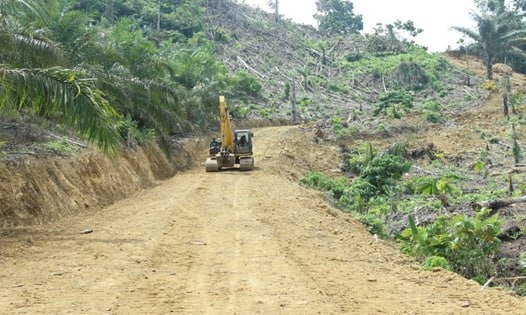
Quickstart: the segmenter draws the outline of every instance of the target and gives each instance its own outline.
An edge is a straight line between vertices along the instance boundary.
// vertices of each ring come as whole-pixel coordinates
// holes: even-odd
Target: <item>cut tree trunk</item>
[[[490,216],[497,213],[500,209],[514,204],[526,202],[526,196],[521,196],[521,197],[506,199],[501,199],[483,202],[473,204],[474,208],[488,208],[491,210],[489,214],[489,216]]]

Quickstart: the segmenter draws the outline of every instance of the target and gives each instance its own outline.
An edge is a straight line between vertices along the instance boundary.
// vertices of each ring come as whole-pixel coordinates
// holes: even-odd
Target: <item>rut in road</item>
[[[515,314],[526,307],[524,300],[497,289],[481,290],[479,285],[446,271],[422,272],[410,259],[400,254],[395,246],[376,240],[358,223],[330,206],[321,194],[299,186],[294,179],[309,167],[305,161],[332,160],[331,149],[327,144],[316,144],[309,132],[295,126],[256,129],[255,150],[256,169],[250,172],[228,171],[207,174],[202,166],[180,174],[136,195],[97,212],[67,219],[55,224],[2,231],[0,282],[0,313],[164,314],[168,313],[217,314],[277,313],[290,314],[344,314]],[[94,233],[80,234],[81,229],[91,227]]]

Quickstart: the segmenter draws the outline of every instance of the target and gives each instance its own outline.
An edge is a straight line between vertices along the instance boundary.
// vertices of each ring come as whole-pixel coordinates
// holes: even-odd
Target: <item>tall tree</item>
[[[363,22],[362,15],[357,15],[353,13],[354,7],[352,2],[345,0],[316,0],[317,12],[314,17],[318,22],[320,31],[325,31],[342,34],[348,34],[357,33],[363,29]]]
[[[485,10],[480,13],[472,11],[471,16],[477,25],[475,30],[460,26],[454,26],[453,29],[460,32],[474,41],[472,50],[478,53],[483,59],[485,63],[488,79],[493,79],[493,74],[492,67],[495,62],[505,60],[507,56],[520,56],[524,58],[524,52],[518,48],[520,44],[526,42],[526,29],[524,23],[522,22],[523,14],[514,9],[507,8],[502,1],[497,0],[491,3],[491,7],[487,6]]]

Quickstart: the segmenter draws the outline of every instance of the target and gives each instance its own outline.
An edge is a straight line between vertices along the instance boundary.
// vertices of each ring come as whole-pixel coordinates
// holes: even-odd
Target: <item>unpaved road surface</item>
[[[526,301],[499,289],[481,289],[479,285],[445,271],[430,272],[420,271],[416,264],[399,253],[395,246],[374,239],[362,226],[330,206],[321,194],[302,187],[292,180],[296,168],[301,169],[301,158],[293,156],[296,149],[306,159],[308,155],[323,159],[324,153],[307,141],[294,148],[303,132],[299,128],[281,127],[256,130],[256,170],[249,172],[230,171],[208,174],[200,167],[180,174],[152,188],[95,213],[65,219],[56,224],[0,230],[0,314],[165,314],[170,313],[215,314],[520,314],[526,312]],[[83,229],[91,229],[92,233],[82,234]]]

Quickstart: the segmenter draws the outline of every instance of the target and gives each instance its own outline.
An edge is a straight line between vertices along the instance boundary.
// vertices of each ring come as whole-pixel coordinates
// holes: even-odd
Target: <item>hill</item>
[[[494,81],[485,81],[485,65],[476,58],[457,52],[429,55],[424,49],[381,33],[343,37],[322,35],[311,27],[291,23],[285,20],[277,21],[270,14],[243,6],[232,5],[217,13],[210,21],[213,31],[223,34],[217,43],[219,54],[231,71],[246,71],[260,80],[262,100],[236,98],[234,112],[243,117],[252,111],[254,116],[265,115],[290,118],[294,110],[299,121],[317,121],[318,137],[338,143],[342,151],[341,174],[325,173],[337,181],[319,185],[322,190],[327,190],[331,199],[344,210],[352,213],[368,226],[371,232],[390,238],[397,238],[409,225],[408,216],[412,216],[420,227],[432,228],[436,219],[446,217],[452,220],[459,215],[469,218],[477,218],[477,205],[496,205],[490,213],[499,213],[502,224],[498,229],[499,251],[493,251],[478,272],[457,265],[457,270],[469,277],[477,277],[482,284],[491,278],[493,282],[519,288],[521,272],[519,261],[523,246],[522,233],[526,227],[524,199],[521,136],[524,132],[523,119],[525,78],[522,74],[502,72],[497,64]],[[354,159],[364,159],[364,143],[383,154],[399,149],[411,166],[399,185],[391,187],[381,200],[356,204],[356,200],[364,197],[364,192],[347,194],[364,175],[350,169]],[[510,87],[509,104],[510,118],[504,116],[502,91],[507,81]],[[424,184],[439,190],[436,183],[442,183],[448,191],[421,194]],[[351,182],[339,187],[342,176]],[[386,210],[382,203],[390,204]]]

